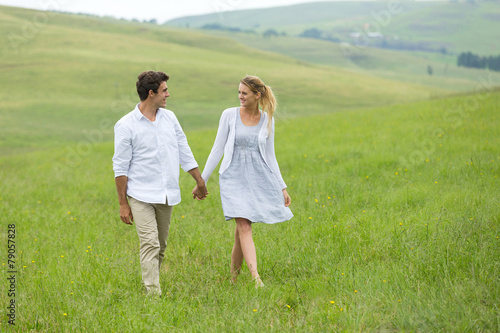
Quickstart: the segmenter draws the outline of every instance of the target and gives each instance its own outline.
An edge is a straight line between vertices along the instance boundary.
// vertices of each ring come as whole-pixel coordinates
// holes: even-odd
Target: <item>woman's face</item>
[[[239,96],[240,104],[242,107],[249,108],[255,107],[255,105],[258,105],[258,100],[260,97],[260,93],[257,93],[257,94],[252,91],[245,85],[241,83],[239,85]]]

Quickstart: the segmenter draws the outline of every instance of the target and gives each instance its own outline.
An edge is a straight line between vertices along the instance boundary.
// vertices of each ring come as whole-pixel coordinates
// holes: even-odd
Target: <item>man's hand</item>
[[[123,223],[124,222],[126,224],[132,225],[133,219],[133,217],[131,209],[128,203],[125,204],[121,205],[120,206],[120,217]]]
[[[193,196],[193,199],[201,200],[205,199],[208,195],[209,194],[204,182],[201,184],[197,184],[193,190],[192,192]]]
[[[196,182],[197,184],[193,190],[192,192],[193,196],[193,199],[201,200],[205,199],[208,195],[209,194],[205,184],[205,182],[201,176],[198,167],[195,168],[188,171]]]
[[[125,176],[117,176],[115,180],[119,201],[120,207],[120,217],[122,221],[126,224],[132,225],[133,218],[132,214],[131,209],[128,202],[126,193],[127,187],[128,178]]]

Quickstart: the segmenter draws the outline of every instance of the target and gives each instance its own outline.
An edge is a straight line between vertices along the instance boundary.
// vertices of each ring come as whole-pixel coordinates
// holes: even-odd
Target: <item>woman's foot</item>
[[[238,269],[235,269],[231,270],[231,282],[232,284],[236,284],[238,276],[239,276],[240,271],[239,267]]]
[[[255,287],[256,289],[263,288],[265,286],[260,277],[261,276],[258,276],[254,278],[255,283]]]

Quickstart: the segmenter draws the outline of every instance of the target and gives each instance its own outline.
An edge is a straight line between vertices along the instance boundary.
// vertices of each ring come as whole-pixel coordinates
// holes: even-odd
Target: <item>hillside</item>
[[[468,51],[484,55],[500,55],[500,45],[498,41],[500,26],[500,1],[457,2],[418,2],[408,1],[392,3],[380,1],[374,2],[330,2],[314,3],[254,10],[236,10],[207,15],[179,18],[165,23],[169,25],[196,28],[215,23],[225,27],[235,27],[244,30],[252,30],[261,33],[268,29],[274,29],[279,33],[297,36],[310,29],[319,30],[321,37],[342,42],[369,44],[392,48],[411,50],[439,51],[444,48],[449,53],[458,53]],[[375,38],[370,40],[369,33],[380,33],[384,36],[383,40]],[[359,37],[353,37],[357,32]]]
[[[387,3],[380,1],[333,1],[329,2],[306,3],[294,5],[255,9],[238,10],[237,6],[234,6],[233,10],[223,11],[218,13],[193,16],[179,18],[168,21],[164,24],[182,27],[188,26],[194,28],[199,28],[206,24],[219,23],[224,26],[231,27],[237,27],[243,29],[254,29],[261,31],[271,28],[282,30],[291,33],[303,32],[300,30],[294,29],[294,27],[301,27],[320,26],[337,22],[346,22],[354,20],[359,20],[370,16],[372,12],[380,11],[387,8]],[[436,4],[429,2],[404,2],[404,7],[406,11],[417,11],[423,8],[432,7]]]
[[[186,130],[216,126],[221,110],[237,104],[236,86],[240,78],[246,74],[257,74],[276,90],[280,105],[277,115],[282,117],[301,116],[339,111],[368,106],[393,104],[405,101],[425,99],[435,94],[451,92],[444,89],[431,89],[415,84],[377,78],[350,70],[301,62],[293,58],[251,48],[227,38],[206,35],[199,32],[154,25],[148,25],[7,7],[0,7],[0,44],[4,46],[0,52],[2,70],[0,95],[3,105],[0,114],[0,154],[20,153],[28,150],[87,141],[91,132],[97,142],[112,140],[112,123],[134,107],[137,100],[134,88],[137,74],[145,69],[164,70],[172,76],[169,85],[172,96],[166,104],[175,111]]]
[[[405,52],[383,49],[367,46],[346,46],[342,44],[315,39],[287,36],[279,36],[265,37],[261,35],[242,32],[231,32],[215,30],[204,30],[200,32],[210,33],[211,35],[227,37],[254,48],[277,53],[296,58],[301,61],[343,68],[380,78],[395,80],[407,83],[415,83],[433,88],[447,89],[453,91],[460,92],[473,91],[482,85],[481,81],[487,81],[489,85],[500,85],[500,72],[461,67],[456,66],[456,56],[448,54],[421,52]],[[429,67],[432,71],[432,75],[429,74]]]
[[[487,56],[500,54],[500,1],[479,1],[475,3],[466,2],[462,3],[445,2],[439,6],[429,8],[424,8],[418,12],[412,13],[403,12],[401,15],[395,16],[393,21],[385,28],[388,35],[398,35],[400,40],[407,41],[417,41],[432,50],[439,50],[444,47],[449,52],[456,54],[469,51]]]

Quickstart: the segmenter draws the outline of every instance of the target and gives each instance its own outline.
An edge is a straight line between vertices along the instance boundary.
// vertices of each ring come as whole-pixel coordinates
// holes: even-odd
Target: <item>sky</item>
[[[110,16],[118,18],[145,20],[156,19],[158,23],[163,23],[169,20],[180,17],[236,10],[282,6],[310,2],[323,2],[332,0],[139,0],[123,0],[119,1],[115,0],[111,1],[107,0],[0,0],[0,5],[30,8],[40,10],[54,10],[68,12],[92,14],[100,16]]]

